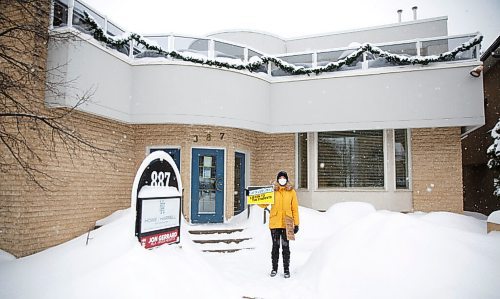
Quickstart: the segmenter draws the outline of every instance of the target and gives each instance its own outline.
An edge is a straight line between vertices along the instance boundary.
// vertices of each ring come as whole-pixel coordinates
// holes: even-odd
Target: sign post
[[[132,206],[136,206],[136,213],[135,234],[143,247],[149,249],[165,244],[180,243],[180,229],[182,198],[182,185],[179,171],[175,163],[169,154],[163,151],[155,151],[145,158],[140,167],[135,178],[132,193]]]

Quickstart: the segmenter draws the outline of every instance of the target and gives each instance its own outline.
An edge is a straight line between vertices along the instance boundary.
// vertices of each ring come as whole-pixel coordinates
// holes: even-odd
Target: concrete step
[[[197,244],[202,252],[213,253],[232,253],[244,250],[249,250],[254,249],[253,247],[246,245],[240,243],[248,244],[248,241],[253,240],[244,233],[244,229],[240,228],[236,228],[234,229],[193,229],[188,231],[193,242]]]
[[[213,230],[191,230],[187,231],[191,234],[196,235],[217,234],[229,234],[237,232],[241,232],[244,230],[242,229],[215,229]]]
[[[243,250],[252,250],[256,248],[250,247],[246,247],[248,248],[244,248],[226,249],[210,249],[202,250],[202,252],[217,253],[232,253]]]
[[[194,243],[202,244],[213,243],[224,243],[228,244],[231,243],[235,243],[237,244],[244,241],[250,240],[253,238],[239,238],[237,239],[222,239],[204,240],[193,240]]]

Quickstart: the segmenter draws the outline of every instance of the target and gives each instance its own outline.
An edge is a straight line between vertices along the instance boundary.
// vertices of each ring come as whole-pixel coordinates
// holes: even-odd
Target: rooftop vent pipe
[[[403,10],[402,9],[398,9],[400,10],[397,10],[398,16],[398,23],[402,22],[401,21],[401,18]]]
[[[413,20],[417,20],[417,8],[419,7],[415,6],[413,8],[412,6],[413,14]]]

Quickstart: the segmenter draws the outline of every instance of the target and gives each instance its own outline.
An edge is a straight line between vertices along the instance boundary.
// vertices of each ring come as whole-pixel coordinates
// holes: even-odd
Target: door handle
[[[224,184],[223,177],[220,177],[216,179],[216,190],[219,191],[223,191]]]

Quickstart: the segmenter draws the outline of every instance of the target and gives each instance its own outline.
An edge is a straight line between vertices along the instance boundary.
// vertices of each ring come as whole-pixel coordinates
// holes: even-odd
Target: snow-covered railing
[[[429,63],[457,60],[479,59],[479,46],[482,39],[482,35],[474,34],[438,37],[377,44],[364,43],[366,44],[353,43],[348,47],[325,50],[283,54],[274,56],[268,56],[248,47],[204,37],[192,37],[172,35],[158,35],[142,36],[132,33],[128,33],[123,30],[83,2],[76,0],[56,0],[54,4],[53,27],[69,26],[91,35],[108,46],[127,55],[132,59],[139,59],[147,57],[161,57],[207,65],[254,72],[265,72],[272,76],[302,75],[319,74],[325,72],[375,68],[400,65],[419,64],[425,65]]]

